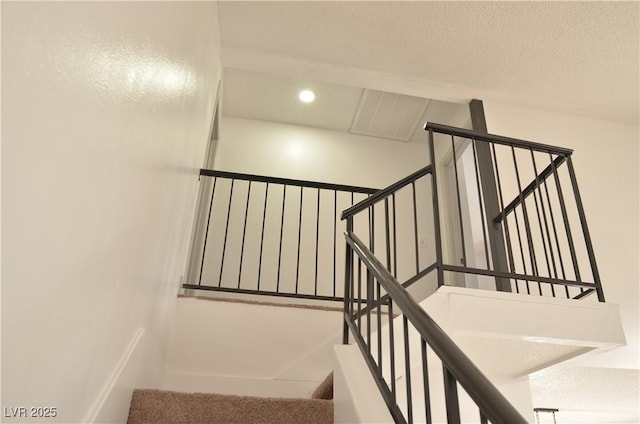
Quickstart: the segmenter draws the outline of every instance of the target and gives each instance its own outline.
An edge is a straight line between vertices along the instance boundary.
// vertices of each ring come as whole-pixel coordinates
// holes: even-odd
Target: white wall
[[[605,295],[607,302],[619,304],[628,346],[582,360],[587,365],[624,368],[640,368],[639,331],[639,259],[640,255],[638,239],[639,225],[639,144],[639,130],[637,125],[607,121],[484,101],[488,129],[490,133],[530,140],[574,149],[573,160]]]
[[[327,310],[287,306],[262,305],[211,299],[179,298],[172,326],[168,357],[168,372],[164,387],[171,390],[271,397],[309,398],[314,389],[326,378],[333,368],[332,352],[334,345],[340,343],[342,338],[342,313],[337,304],[335,310]]]
[[[425,135],[425,144],[408,143],[327,130],[224,116],[221,123],[221,134],[216,154],[215,169],[332,183],[354,185],[377,188],[382,188],[428,164],[428,154]]]
[[[354,424],[359,423],[374,424],[392,424],[393,420],[373,377],[359,349],[354,343],[350,345],[335,345],[334,350],[335,361],[334,380],[334,422],[338,424]]]
[[[57,417],[48,422],[125,422],[131,388],[160,386],[166,357],[167,327],[185,260],[197,185],[197,170],[203,161],[217,84],[220,75],[217,6],[211,3],[2,3],[2,201],[2,407],[40,406],[57,408]],[[7,421],[34,422],[34,417]]]

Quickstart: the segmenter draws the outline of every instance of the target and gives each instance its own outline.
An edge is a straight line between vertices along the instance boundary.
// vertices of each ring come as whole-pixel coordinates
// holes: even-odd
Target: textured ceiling
[[[638,119],[639,75],[639,2],[220,2],[219,6],[223,47],[245,49],[306,60],[375,71],[466,87],[487,93],[485,98],[547,107],[585,114],[634,120]]]
[[[586,423],[637,422],[640,405],[640,371],[631,369],[606,369],[569,366],[551,368],[534,374],[530,377],[534,407],[548,407],[560,409],[561,414],[566,416],[558,416],[558,422]],[[610,413],[608,420],[604,421],[597,414],[598,410],[609,413],[615,411],[621,414],[621,421],[612,421]],[[577,417],[572,421],[570,417],[571,411],[590,411],[593,417]]]

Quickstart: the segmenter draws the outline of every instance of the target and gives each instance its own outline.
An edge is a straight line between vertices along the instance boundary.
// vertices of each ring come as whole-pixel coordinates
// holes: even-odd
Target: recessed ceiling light
[[[299,93],[299,99],[303,102],[308,103],[313,102],[315,98],[315,94],[313,91],[309,90],[304,90]]]

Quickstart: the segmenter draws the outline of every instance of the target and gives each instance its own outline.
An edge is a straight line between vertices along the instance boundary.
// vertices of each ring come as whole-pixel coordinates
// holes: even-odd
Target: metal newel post
[[[579,217],[583,231],[586,247],[589,258],[597,294],[599,302],[605,302],[604,294],[602,288],[599,273],[597,266],[594,252],[583,206],[577,183],[576,175],[571,160],[571,155],[567,155],[567,165],[578,211]]]
[[[345,251],[345,272],[344,295],[344,307],[343,330],[343,344],[349,344],[349,328],[347,320],[351,319],[349,306],[351,289],[353,282],[352,274],[353,258],[353,252],[351,247],[347,241]],[[353,216],[349,216],[347,219],[346,230],[346,234],[349,235],[353,232]]]
[[[429,129],[429,150],[432,169],[432,194],[433,206],[434,228],[436,256],[437,278],[438,287],[444,285],[443,258],[442,257],[442,246],[440,222],[437,180],[437,167],[435,159],[434,137],[433,130]]]

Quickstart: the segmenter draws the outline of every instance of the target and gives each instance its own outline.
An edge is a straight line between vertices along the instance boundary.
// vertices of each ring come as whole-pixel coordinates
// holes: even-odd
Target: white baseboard
[[[135,387],[138,365],[140,359],[141,343],[145,330],[142,326],[136,332],[110,375],[86,416],[84,423],[126,423],[128,415],[128,411],[132,392]]]

